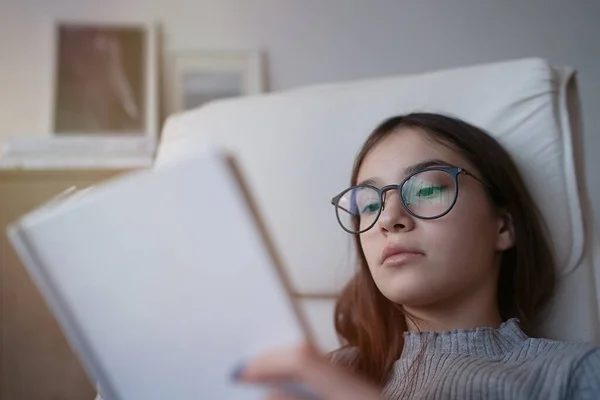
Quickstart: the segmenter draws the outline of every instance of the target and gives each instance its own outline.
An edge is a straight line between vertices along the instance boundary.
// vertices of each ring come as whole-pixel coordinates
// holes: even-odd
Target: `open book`
[[[241,386],[231,381],[231,373],[238,364],[268,348],[291,345],[309,339],[307,326],[291,296],[290,286],[237,170],[229,157],[216,151],[202,157],[152,170],[137,172],[120,177],[86,191],[56,199],[23,217],[9,228],[9,238],[93,381],[98,382],[105,400],[188,399],[259,399],[262,393],[260,389]]]

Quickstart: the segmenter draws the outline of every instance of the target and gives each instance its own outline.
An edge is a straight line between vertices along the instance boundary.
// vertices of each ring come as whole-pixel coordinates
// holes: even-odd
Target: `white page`
[[[262,391],[233,384],[230,379],[231,370],[240,362],[265,349],[295,344],[306,338],[303,321],[299,319],[276,267],[226,159],[222,155],[215,154],[149,171],[134,174],[97,187],[71,199],[60,200],[27,215],[9,230],[11,240],[92,378],[98,380],[106,400],[187,399],[259,399]]]

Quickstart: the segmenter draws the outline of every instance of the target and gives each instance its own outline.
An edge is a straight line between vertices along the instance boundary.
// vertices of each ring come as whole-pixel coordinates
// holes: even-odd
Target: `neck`
[[[439,332],[463,329],[474,329],[480,327],[487,327],[498,328],[503,323],[497,303],[495,280],[490,280],[488,284],[480,285],[476,291],[472,291],[469,296],[460,297],[451,299],[445,299],[434,304],[419,306],[403,305],[405,315],[408,331],[434,331]]]

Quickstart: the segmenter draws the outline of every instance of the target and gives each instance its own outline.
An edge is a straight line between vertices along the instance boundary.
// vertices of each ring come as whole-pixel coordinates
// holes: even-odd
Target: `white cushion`
[[[329,199],[348,185],[353,158],[370,131],[386,117],[418,110],[438,111],[455,115],[487,130],[507,148],[519,166],[550,227],[557,251],[560,271],[566,272],[575,268],[582,252],[582,228],[578,192],[569,186],[569,180],[574,181],[565,144],[570,135],[563,133],[558,100],[553,95],[561,89],[561,76],[542,60],[534,59],[457,69],[427,74],[321,86],[276,94],[214,103],[179,117],[177,131],[167,125],[159,151],[158,164],[179,157],[182,151],[191,153],[207,139],[230,150],[238,157],[279,248],[292,272],[297,289],[301,292],[333,292],[341,281],[331,274],[334,266],[345,267],[348,263],[348,236],[338,228]]]
[[[330,199],[348,185],[354,157],[370,131],[383,120],[391,116],[417,111],[433,111],[454,115],[487,130],[511,153],[549,226],[561,274],[572,272],[580,263],[585,242],[581,206],[574,169],[570,127],[566,107],[566,86],[573,73],[571,69],[558,69],[539,59],[527,59],[407,76],[401,76],[316,86],[272,94],[214,102],[199,109],[171,117],[165,126],[157,160],[158,166],[196,153],[208,144],[222,146],[237,157],[261,212],[298,293],[310,296],[319,296],[336,293],[354,269],[351,237],[338,227]]]

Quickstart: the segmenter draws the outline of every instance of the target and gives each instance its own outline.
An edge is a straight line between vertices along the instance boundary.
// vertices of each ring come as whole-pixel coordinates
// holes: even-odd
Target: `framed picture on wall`
[[[58,22],[55,27],[54,71],[53,100],[51,130],[54,136],[67,137],[112,137],[145,138],[151,141],[156,141],[158,126],[157,70],[156,27],[150,23],[104,23]]]
[[[204,104],[214,100],[263,93],[266,89],[263,55],[260,51],[219,52],[199,51],[195,52],[175,54],[171,60],[169,79],[167,83],[170,94],[167,110],[167,114],[175,113],[200,107]]]

